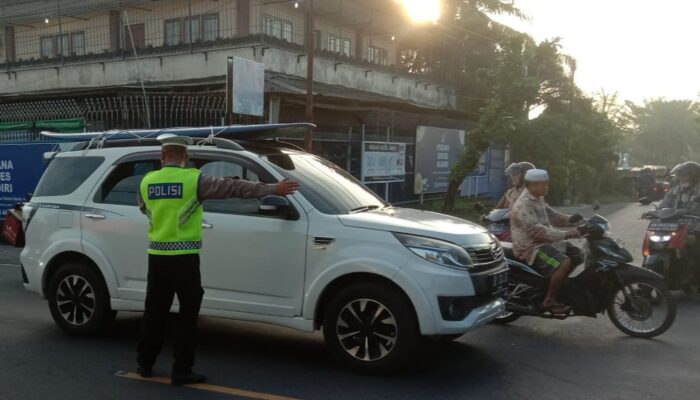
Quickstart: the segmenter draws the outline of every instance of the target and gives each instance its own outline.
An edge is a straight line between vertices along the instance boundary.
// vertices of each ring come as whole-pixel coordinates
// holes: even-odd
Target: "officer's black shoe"
[[[190,368],[186,370],[177,372],[173,371],[171,378],[171,385],[182,385],[191,384],[202,383],[206,382],[206,376],[194,373]]]
[[[141,377],[145,378],[149,378],[153,376],[152,369],[153,368],[149,367],[140,366],[137,368],[137,372]]]

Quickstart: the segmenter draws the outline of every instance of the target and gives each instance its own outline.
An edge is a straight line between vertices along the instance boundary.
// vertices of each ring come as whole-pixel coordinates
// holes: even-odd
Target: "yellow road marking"
[[[203,383],[205,384],[194,384],[184,385],[184,387],[224,394],[259,400],[299,400],[294,398],[259,392],[251,391],[229,387],[209,384]],[[170,378],[160,377],[143,378],[138,373],[119,371],[116,376],[132,379],[170,385],[171,381]]]

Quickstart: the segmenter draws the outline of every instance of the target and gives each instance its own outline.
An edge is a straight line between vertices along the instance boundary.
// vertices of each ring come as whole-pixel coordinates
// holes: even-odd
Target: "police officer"
[[[149,219],[148,278],[142,336],[138,345],[138,373],[143,377],[152,377],[152,367],[163,344],[166,320],[176,293],[180,304],[175,328],[174,361],[172,370],[171,383],[175,385],[204,382],[207,378],[192,371],[194,362],[196,323],[204,291],[201,286],[199,253],[202,241],[202,201],[209,199],[220,199],[232,197],[255,198],[270,195],[286,196],[299,188],[299,184],[285,180],[273,185],[251,182],[239,179],[220,178],[202,175],[199,170],[187,167],[189,160],[187,146],[192,144],[192,138],[168,134],[157,137],[162,144],[161,169],[147,174],[142,181],[137,198],[139,206]]]

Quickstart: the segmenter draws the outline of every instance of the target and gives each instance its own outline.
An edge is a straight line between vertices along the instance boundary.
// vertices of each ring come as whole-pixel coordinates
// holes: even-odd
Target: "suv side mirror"
[[[292,206],[287,198],[282,196],[271,195],[262,198],[259,207],[258,212],[260,215],[280,217],[287,219],[292,219],[294,220],[299,218],[297,211]]]

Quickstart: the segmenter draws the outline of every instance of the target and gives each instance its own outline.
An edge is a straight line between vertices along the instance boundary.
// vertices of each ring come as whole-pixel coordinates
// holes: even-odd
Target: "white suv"
[[[260,199],[204,200],[204,246],[201,256],[202,284],[205,290],[201,315],[269,323],[312,332],[321,328],[333,356],[345,365],[368,372],[390,371],[405,363],[422,336],[451,339],[490,321],[504,310],[498,295],[506,281],[507,269],[499,242],[482,228],[459,218],[406,208],[393,208],[336,165],[278,141],[250,141],[242,144],[217,137],[211,145],[190,147],[191,162],[204,173],[270,183],[286,178],[301,182],[300,191],[287,197],[270,196]],[[85,149],[46,155],[51,160],[32,198],[22,209],[27,244],[20,255],[25,288],[47,298],[54,321],[69,334],[88,335],[103,331],[120,311],[143,311],[146,289],[147,267],[147,220],[136,207],[136,193],[143,175],[160,167],[160,149],[153,140],[107,142],[100,149]]]

